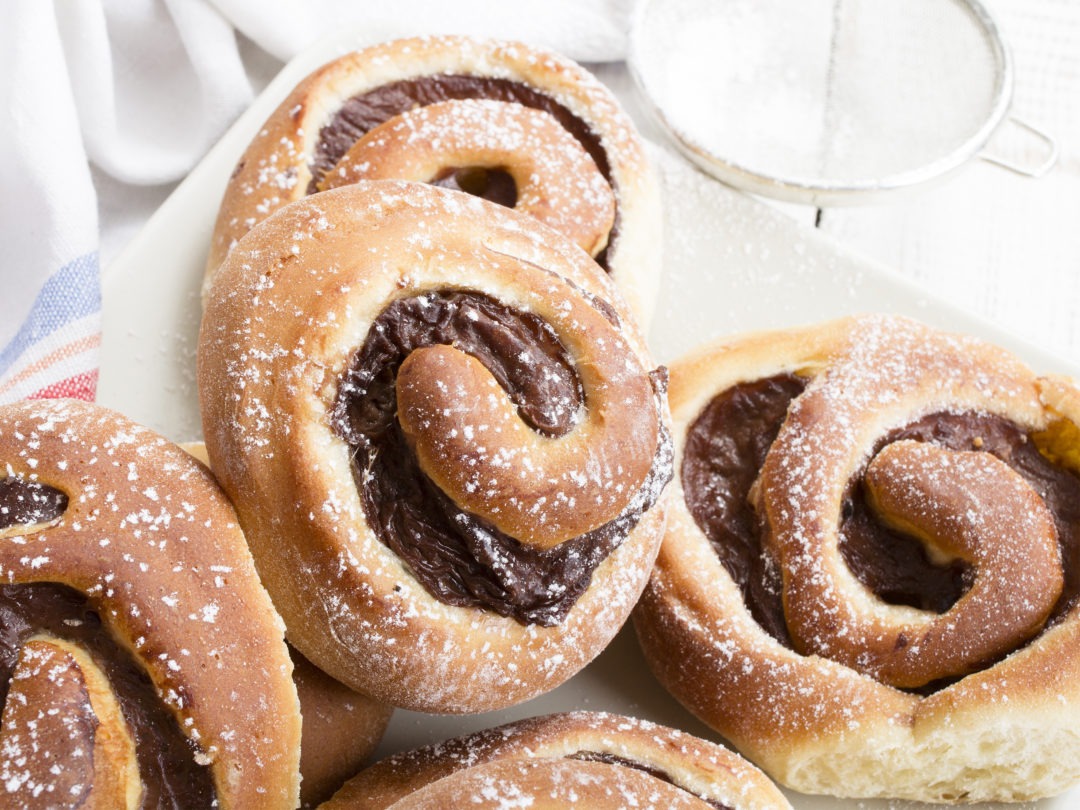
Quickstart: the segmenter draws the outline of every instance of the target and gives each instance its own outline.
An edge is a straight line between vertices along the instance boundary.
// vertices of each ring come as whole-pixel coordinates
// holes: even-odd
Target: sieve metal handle
[[[1056,140],[1045,131],[1015,116],[1008,116],[1005,120],[1011,124],[1025,130],[1045,145],[1046,156],[1040,163],[1033,167],[992,154],[988,148],[979,153],[978,157],[985,161],[1026,177],[1037,178],[1044,176],[1056,165],[1059,155],[1059,146]]]

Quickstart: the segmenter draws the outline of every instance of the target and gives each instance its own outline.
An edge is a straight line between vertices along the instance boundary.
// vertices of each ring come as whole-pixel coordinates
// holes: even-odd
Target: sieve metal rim
[[[992,100],[987,117],[979,128],[963,142],[937,159],[913,169],[859,181],[838,183],[773,175],[749,168],[710,150],[673,124],[649,88],[641,67],[645,14],[656,5],[670,0],[638,0],[632,17],[628,40],[628,70],[646,109],[683,155],[708,174],[735,187],[785,201],[818,205],[848,205],[866,202],[942,179],[967,164],[978,155],[1008,115],[1013,93],[1014,77],[1011,53],[991,12],[978,0],[951,0],[956,4],[967,9],[988,43],[996,65]]]

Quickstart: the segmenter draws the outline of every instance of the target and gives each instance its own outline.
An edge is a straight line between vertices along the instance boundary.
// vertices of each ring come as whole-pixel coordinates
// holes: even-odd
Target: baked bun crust
[[[0,484],[0,565],[5,583],[0,594],[5,660],[16,660],[3,712],[0,752],[8,800],[22,806],[72,804],[108,807],[151,806],[176,800],[179,806],[242,808],[296,807],[299,797],[300,713],[281,621],[260,583],[233,510],[206,468],[169,441],[109,410],[75,401],[39,401],[0,406],[0,459],[7,471]]]
[[[381,739],[392,714],[392,709],[350,689],[320,670],[295,650],[291,650],[294,667],[294,678],[300,701],[303,720],[300,763],[301,780],[301,807],[317,807],[360,770],[374,752]]]
[[[614,287],[585,254],[533,220],[480,199],[422,184],[379,181],[327,191],[284,208],[240,241],[222,267],[203,320],[199,354],[199,380],[205,439],[213,468],[235,503],[264,582],[285,620],[290,641],[323,670],[350,686],[391,705],[448,713],[480,711],[516,703],[557,686],[599,653],[626,619],[648,576],[662,532],[670,457],[664,384]],[[434,535],[426,522],[436,505],[447,515]],[[442,328],[452,321],[462,328],[452,339]]]
[[[858,797],[895,797],[937,802],[1031,799],[1060,793],[1080,778],[1080,620],[1075,571],[1080,518],[1074,499],[1080,479],[1080,394],[1068,380],[1037,377],[1005,351],[973,339],[949,335],[901,318],[863,317],[781,332],[756,334],[707,348],[673,365],[671,391],[678,472],[669,525],[652,579],[635,614],[636,629],[652,669],[678,699],[779,781],[803,792]],[[852,562],[853,526],[867,515],[884,525],[876,534],[926,548],[920,569],[935,576],[957,570],[963,586],[933,610],[917,604],[918,589],[880,597],[884,583]],[[723,535],[700,517],[726,497],[731,511],[747,508],[745,524],[762,545],[745,556],[769,561],[758,574],[721,562],[737,532]],[[776,431],[758,447],[765,460],[754,468],[750,449],[731,465],[719,438],[710,438],[708,421],[749,426],[744,446],[754,445],[753,420]],[[749,465],[744,484],[723,495],[733,469]],[[1054,544],[1042,549],[1049,511]],[[993,572],[995,563],[1015,567],[1007,577]],[[967,628],[963,637],[950,636],[949,622]],[[901,553],[879,569],[895,574]],[[854,639],[864,644],[864,654],[844,647]],[[766,401],[769,389],[788,393]]]
[[[390,757],[355,776],[324,807],[328,810],[379,810],[392,807],[505,807],[508,800],[519,798],[531,807],[562,807],[578,804],[585,807],[702,808],[719,806],[736,810],[781,810],[791,805],[763,773],[729,750],[679,731],[645,721],[604,713],[576,712],[529,719]]]
[[[309,661],[293,647],[289,651],[293,667],[293,679],[300,703],[302,719],[300,763],[301,782],[300,807],[316,807],[331,796],[349,778],[360,770],[377,748],[392,715],[392,708],[353,690],[332,678]],[[179,445],[203,464],[210,465],[204,442],[189,442]]]
[[[577,64],[554,53],[519,43],[446,36],[396,40],[343,56],[307,76],[269,118],[240,161],[228,185],[216,223],[207,266],[207,285],[230,249],[244,233],[279,207],[326,187],[356,179],[393,179],[444,182],[460,169],[504,170],[517,181],[518,204],[535,212],[599,258],[642,323],[648,322],[659,281],[661,216],[658,182],[635,128],[608,89]],[[565,209],[586,202],[599,210],[584,217],[599,220],[599,232],[590,227],[582,236]],[[367,108],[347,108],[351,100],[382,88],[389,95]],[[544,154],[539,172],[556,184],[525,182],[537,173],[536,161]],[[359,157],[346,154],[360,140],[367,140]],[[366,135],[380,123],[379,134]],[[402,173],[390,172],[393,163]]]

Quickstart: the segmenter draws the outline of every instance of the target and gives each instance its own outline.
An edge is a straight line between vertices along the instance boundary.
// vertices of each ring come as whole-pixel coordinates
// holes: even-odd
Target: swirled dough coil
[[[633,124],[608,89],[577,64],[550,51],[519,43],[448,36],[395,40],[343,56],[307,76],[268,119],[243,156],[228,184],[216,224],[207,265],[207,288],[230,247],[253,226],[281,206],[315,192],[360,179],[400,179],[434,183],[473,194],[533,214],[593,255],[608,270],[641,323],[648,321],[660,276],[660,215],[658,183]]]
[[[673,366],[671,399],[675,422],[677,481],[669,527],[654,574],[634,620],[653,670],[679,699],[779,781],[806,792],[944,801],[1022,800],[1059,793],[1080,778],[1080,409],[1077,387],[1066,379],[1038,377],[1007,352],[975,339],[941,332],[902,318],[867,316],[782,332],[758,334],[709,347]]]
[[[299,800],[300,713],[282,624],[258,578],[234,512],[207,470],[175,445],[112,411],[75,401],[27,402],[0,407],[0,554],[0,695],[4,696],[0,736],[0,773],[8,803],[23,807],[154,807],[293,808]]]
[[[229,254],[204,317],[198,357],[204,434],[214,470],[234,500],[261,574],[286,622],[291,643],[336,679],[394,705],[441,712],[477,711],[512,704],[555,687],[593,658],[622,625],[645,582],[662,532],[670,458],[665,373],[654,366],[612,283],[578,249],[532,219],[474,197],[418,183],[379,181],[346,186],[293,203],[250,232]]]
[[[353,778],[325,806],[326,810],[386,810],[390,808],[466,807],[495,808],[510,805],[543,808],[585,807],[594,808],[723,808],[735,810],[791,810],[788,801],[760,771],[729,750],[686,733],[648,722],[606,713],[575,712],[528,719],[387,758]]]

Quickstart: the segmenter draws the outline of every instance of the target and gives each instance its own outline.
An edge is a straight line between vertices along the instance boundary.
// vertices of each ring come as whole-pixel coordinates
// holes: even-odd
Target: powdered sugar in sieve
[[[976,0],[643,0],[638,8],[631,39],[631,68],[639,87],[681,150],[705,170],[732,184],[775,197],[819,204],[861,201],[874,192],[911,186],[943,175],[975,156],[1007,115],[1012,89],[1011,62],[994,21]]]

